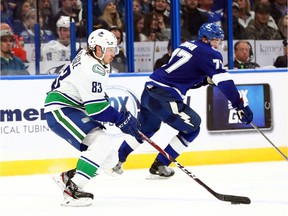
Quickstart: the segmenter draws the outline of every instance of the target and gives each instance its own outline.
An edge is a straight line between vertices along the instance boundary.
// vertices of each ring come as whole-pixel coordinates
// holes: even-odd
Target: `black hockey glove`
[[[208,85],[208,84],[213,86],[214,85],[215,85],[210,77],[206,76],[201,82],[193,86],[192,89],[200,88],[200,87]]]
[[[242,97],[240,100],[240,103],[236,109],[238,118],[239,118],[241,122],[247,125],[247,124],[251,124],[250,123],[253,119],[253,113],[248,105],[245,108],[244,105]]]
[[[139,122],[137,120],[129,111],[123,110],[121,111],[122,117],[119,122],[118,121],[115,125],[119,128],[120,128],[123,133],[129,134],[135,137],[138,142],[143,143],[143,140],[140,135],[138,131],[140,130],[141,126]]]

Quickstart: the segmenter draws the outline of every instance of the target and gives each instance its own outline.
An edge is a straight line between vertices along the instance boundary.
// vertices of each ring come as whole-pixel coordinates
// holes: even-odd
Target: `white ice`
[[[0,177],[0,216],[56,216],[60,215],[75,216],[93,215],[98,216],[130,216],[134,215],[157,216],[170,216],[174,215],[181,216],[204,216],[208,215],[219,216],[288,216],[288,162],[276,162],[250,163],[241,164],[200,166],[185,167],[193,174],[215,191],[222,194],[248,196],[251,200],[251,204],[247,205],[232,205],[228,202],[224,202],[217,199],[204,188],[183,172],[179,168],[175,167],[176,174],[168,180],[145,180],[148,175],[148,169],[126,170],[121,176],[115,177],[102,174],[92,179],[85,188],[85,190],[94,194],[94,202],[92,206],[86,207],[62,207],[60,204],[62,197],[62,193],[60,189],[54,182],[51,174],[47,175],[18,176],[10,177]]]

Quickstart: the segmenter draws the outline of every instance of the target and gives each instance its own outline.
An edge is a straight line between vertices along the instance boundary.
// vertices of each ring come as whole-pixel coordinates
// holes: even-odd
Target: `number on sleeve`
[[[70,68],[71,67],[67,66],[64,71],[62,71],[60,75],[56,78],[52,84],[51,89],[52,90],[53,90],[60,87],[60,81],[67,77],[70,73],[71,73]]]
[[[222,64],[223,64],[221,60],[219,59],[213,59],[213,63],[215,63],[216,64],[215,69],[217,70],[221,68],[222,68]],[[221,66],[221,67],[220,68],[220,66]]]

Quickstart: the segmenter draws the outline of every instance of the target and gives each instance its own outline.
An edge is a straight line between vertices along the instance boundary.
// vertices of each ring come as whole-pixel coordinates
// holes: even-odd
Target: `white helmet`
[[[96,45],[100,46],[102,49],[103,53],[105,53],[106,49],[106,48],[110,47],[115,48],[115,54],[118,54],[117,38],[116,37],[113,33],[105,29],[97,29],[90,34],[88,38],[88,44],[90,49],[93,50],[95,49]]]
[[[57,22],[56,24],[57,28],[63,27],[66,28],[70,28],[70,18],[72,23],[73,21],[74,23],[74,19],[69,17],[70,16],[60,16],[60,17]]]

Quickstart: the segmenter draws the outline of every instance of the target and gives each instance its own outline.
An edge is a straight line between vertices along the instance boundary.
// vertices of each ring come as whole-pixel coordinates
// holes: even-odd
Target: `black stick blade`
[[[215,197],[219,199],[220,200],[230,202],[234,204],[250,204],[251,202],[251,201],[248,197],[240,196],[228,195],[218,194],[219,193],[215,194]]]
[[[141,131],[138,131],[142,138],[148,142],[150,144],[164,156],[169,160],[172,162],[174,162],[177,166],[179,168],[190,177],[194,180],[201,185],[218,199],[222,201],[232,202],[230,203],[233,204],[250,204],[251,202],[251,200],[247,197],[238,196],[230,195],[226,195],[220,194],[216,192],[209,187],[194,175],[182,165],[178,162],[172,157],[168,154],[160,147],[154,142],[149,138],[144,135]]]

